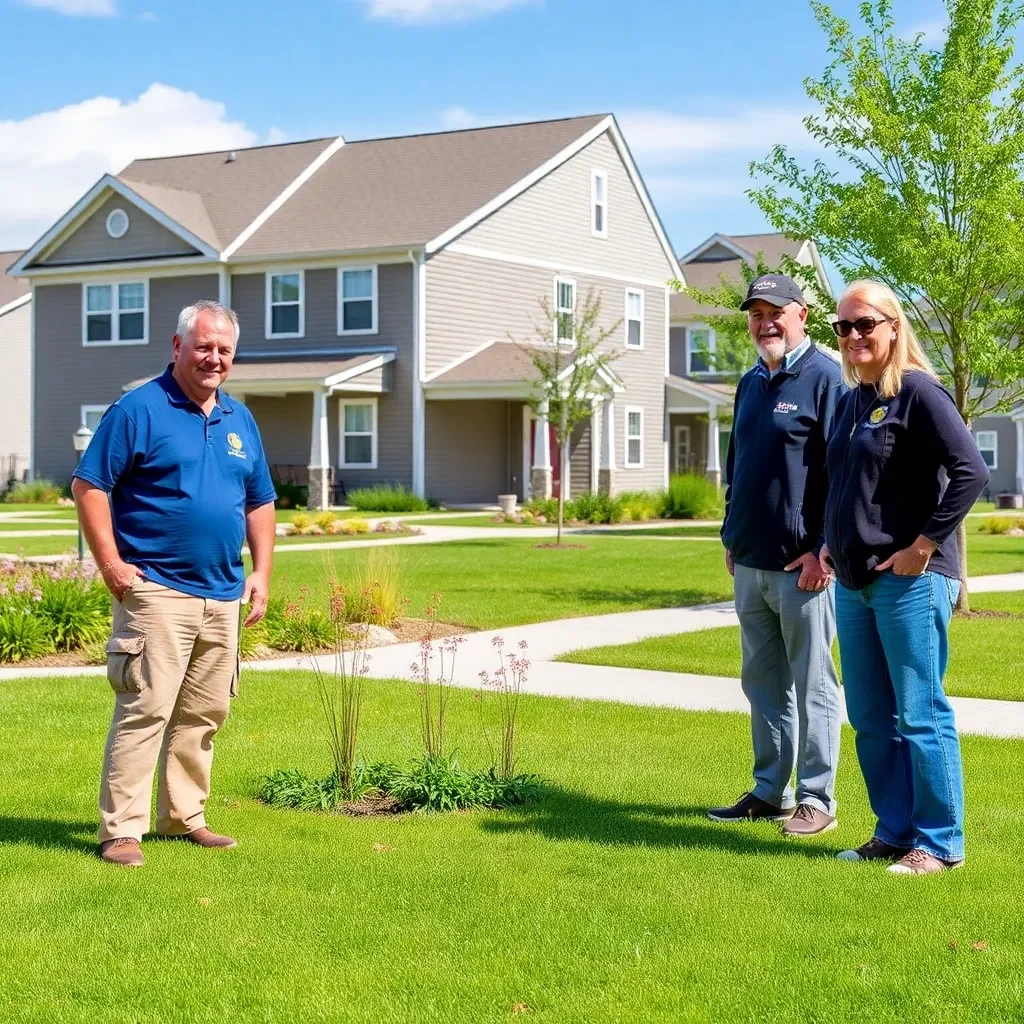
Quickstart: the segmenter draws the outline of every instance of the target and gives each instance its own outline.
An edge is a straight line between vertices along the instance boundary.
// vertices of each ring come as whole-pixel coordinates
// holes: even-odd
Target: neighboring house
[[[669,419],[670,471],[705,473],[712,481],[721,482],[730,429],[721,419],[731,422],[735,386],[713,371],[711,357],[716,349],[715,331],[706,320],[709,316],[730,312],[726,309],[700,305],[684,293],[673,293],[670,302],[670,334],[669,371],[666,381],[666,408]],[[685,285],[708,291],[720,285],[723,276],[740,282],[742,262],[754,265],[760,252],[769,266],[777,266],[786,255],[805,265],[827,295],[832,291],[813,240],[793,241],[780,234],[726,236],[716,233],[679,259]],[[751,345],[751,366],[757,358]]]
[[[238,356],[227,390],[252,409],[276,475],[310,483],[310,505],[319,506],[342,487],[392,481],[447,502],[494,502],[499,493],[545,493],[566,483],[572,493],[604,487],[635,490],[662,487],[668,477],[664,385],[668,361],[668,282],[680,269],[613,116],[597,116],[350,143],[341,138],[133,162],[117,176],[106,175],[17,262],[13,270],[31,280],[34,296],[32,470],[66,480],[75,465],[70,435],[82,422],[91,427],[125,388],[153,376],[169,361],[176,316],[181,306],[205,296],[232,304],[242,322]],[[547,422],[530,411],[530,360],[508,340],[533,338],[543,296],[567,325],[590,288],[601,298],[604,324],[617,327],[609,395],[595,396],[594,415],[574,437],[568,466],[560,467]]]
[[[30,359],[32,310],[30,285],[28,281],[5,273],[5,269],[23,255],[22,250],[0,252],[0,380],[4,385],[4,399],[0,406],[0,493],[12,482],[23,479],[29,468],[30,436]]]
[[[993,501],[1001,494],[1024,495],[1024,403],[1008,413],[976,417],[972,423],[971,428],[983,458],[990,471],[990,480],[985,495]]]

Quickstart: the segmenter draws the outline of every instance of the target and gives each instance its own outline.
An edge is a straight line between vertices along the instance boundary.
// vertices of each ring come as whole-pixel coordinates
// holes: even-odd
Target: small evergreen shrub
[[[641,522],[659,518],[663,507],[665,498],[664,493],[636,492],[623,492],[617,496],[622,508],[622,521]]]
[[[529,500],[523,507],[534,517],[543,516],[549,523],[557,521],[558,511],[558,501],[554,498],[541,498],[537,497]]]
[[[431,508],[431,504],[427,499],[421,498],[401,485],[376,485],[347,491],[347,504],[361,511],[389,513],[406,512],[425,512]]]
[[[623,505],[619,497],[611,497],[606,494],[587,492],[566,503],[565,514],[566,520],[572,520],[593,524],[608,524],[620,522],[624,516]]]
[[[986,517],[982,522],[980,528],[981,532],[996,535],[1002,535],[1016,529],[1024,529],[1024,517],[1017,517],[992,515]]]
[[[713,518],[721,515],[723,509],[719,489],[703,475],[695,473],[689,473],[671,476],[669,487],[664,496],[661,513],[664,518],[685,519],[698,519]]]
[[[331,532],[331,528],[337,518],[336,513],[329,511],[323,511],[316,514],[313,518],[313,522],[322,532],[326,533]]]

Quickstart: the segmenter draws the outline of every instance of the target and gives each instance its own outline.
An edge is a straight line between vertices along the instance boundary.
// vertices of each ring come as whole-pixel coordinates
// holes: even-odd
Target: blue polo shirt
[[[241,549],[245,536],[245,510],[272,502],[276,497],[257,426],[249,410],[219,392],[209,417],[182,392],[169,367],[161,376],[127,394],[107,409],[74,475],[110,494],[115,541],[122,559],[139,567],[148,579],[193,596],[222,600],[237,600],[243,591],[244,577]]]

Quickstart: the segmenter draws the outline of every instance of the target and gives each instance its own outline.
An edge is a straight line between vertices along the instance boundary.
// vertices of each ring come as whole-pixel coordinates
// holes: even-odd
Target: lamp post
[[[73,445],[77,456],[76,463],[80,461],[82,455],[87,448],[93,435],[92,431],[83,423],[73,434]],[[83,536],[79,518],[78,527],[78,560],[80,564],[83,560],[84,554]]]

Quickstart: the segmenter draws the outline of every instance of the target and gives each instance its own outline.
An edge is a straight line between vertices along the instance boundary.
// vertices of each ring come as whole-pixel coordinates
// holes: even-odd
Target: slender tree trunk
[[[965,613],[970,611],[970,603],[968,591],[967,549],[967,528],[965,519],[959,525],[957,531],[957,542],[958,548],[961,585],[955,611]]]

